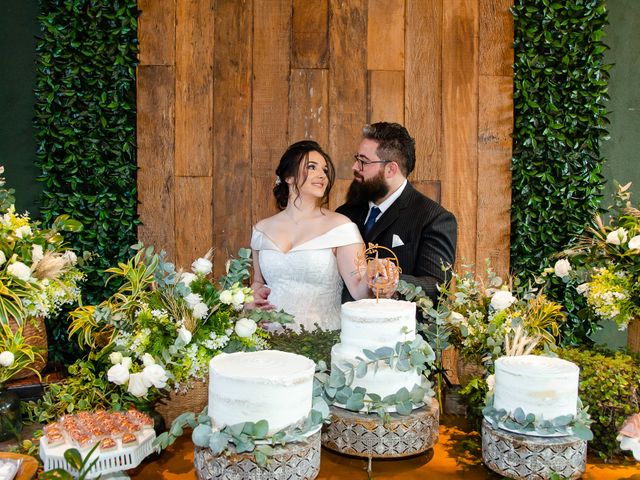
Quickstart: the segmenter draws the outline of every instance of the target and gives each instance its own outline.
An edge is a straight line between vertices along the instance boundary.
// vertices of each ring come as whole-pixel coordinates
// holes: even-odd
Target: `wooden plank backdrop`
[[[499,273],[505,274],[509,267],[511,135],[513,122],[512,100],[513,26],[509,9],[514,0],[140,0],[140,60],[138,79],[138,135],[140,239],[165,249],[180,267],[215,247],[215,274],[222,274],[226,258],[249,244],[252,223],[275,212],[272,194],[275,168],[286,145],[304,138],[314,138],[326,148],[336,163],[338,178],[331,196],[332,209],[342,203],[351,178],[352,156],[358,145],[363,124],[384,120],[403,123],[416,140],[418,162],[410,179],[416,187],[455,213],[459,222],[458,262],[482,264],[488,256]]]

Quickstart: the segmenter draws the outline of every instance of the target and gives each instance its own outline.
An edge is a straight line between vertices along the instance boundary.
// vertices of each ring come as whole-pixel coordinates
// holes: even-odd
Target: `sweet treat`
[[[495,361],[495,382],[493,407],[498,410],[503,409],[508,413],[514,412],[519,406],[525,414],[534,414],[537,419],[551,420],[559,416],[568,415],[576,415],[577,411],[579,372],[578,366],[563,359],[532,355],[522,356],[504,356]]]
[[[45,433],[45,437],[47,441],[48,446],[53,447],[63,444],[65,441],[63,434],[59,431],[55,430],[51,430]]]
[[[358,365],[359,359],[366,359],[363,349],[374,351],[381,347],[395,347],[397,342],[411,341],[415,339],[416,331],[416,305],[411,302],[388,299],[364,299],[359,301],[344,303],[341,308],[341,327],[340,342],[333,346],[331,352],[331,368],[338,368],[344,371],[344,364]],[[377,373],[371,367],[363,378],[354,377],[352,388],[361,387],[366,389],[368,393],[374,393],[383,397],[396,393],[403,387],[410,391],[416,384],[420,385],[422,381],[421,377],[415,370],[401,371],[390,367],[385,363],[379,361]]]
[[[124,433],[122,436],[122,443],[123,447],[128,447],[137,445],[138,443],[136,435],[131,433]]]
[[[112,451],[116,449],[117,445],[114,439],[110,438],[104,438],[100,443],[100,450],[103,452]]]
[[[214,426],[220,429],[226,426],[251,421],[268,420],[270,435],[308,417],[312,406],[313,380],[315,369],[315,363],[304,356],[273,350],[252,352],[222,353],[211,360],[209,366],[209,398],[208,411]]]

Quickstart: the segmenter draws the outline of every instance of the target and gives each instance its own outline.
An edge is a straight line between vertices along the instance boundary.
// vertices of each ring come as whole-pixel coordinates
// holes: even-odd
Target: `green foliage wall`
[[[41,180],[44,184],[41,212],[46,224],[65,212],[85,225],[84,232],[69,239],[78,252],[91,251],[94,255],[87,265],[88,278],[85,284],[85,301],[96,302],[109,296],[104,290],[105,275],[101,271],[128,256],[128,247],[136,242],[137,208],[135,142],[135,74],[137,59],[137,5],[135,0],[42,0],[39,19],[43,33],[37,44],[36,116],[37,164],[42,170]],[[65,338],[66,324],[59,333],[59,338]]]
[[[599,148],[599,140],[605,134],[606,114],[604,104],[607,94],[608,66],[604,64],[603,55],[606,48],[602,41],[607,20],[606,0],[516,0],[513,8],[515,31],[514,100],[515,120],[513,147],[511,266],[518,272],[537,271],[545,257],[560,250],[585,229],[599,205],[604,181],[601,173],[603,162]]]

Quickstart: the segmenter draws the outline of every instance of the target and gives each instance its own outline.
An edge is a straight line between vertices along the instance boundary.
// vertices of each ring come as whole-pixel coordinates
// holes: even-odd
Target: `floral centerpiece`
[[[447,314],[447,321],[451,327],[450,342],[457,347],[463,358],[483,364],[489,370],[497,358],[511,351],[518,351],[522,354],[531,352],[535,348],[543,345],[554,346],[559,333],[559,325],[565,318],[560,304],[550,301],[540,290],[530,289],[515,292],[487,265],[487,287],[484,280],[469,271],[463,274],[453,272],[451,282],[441,287],[439,310]]]
[[[176,271],[174,265],[166,261],[164,252],[154,253],[152,247],[145,248],[139,244],[133,247],[138,252],[128,261],[108,270],[113,276],[123,280],[123,284],[113,296],[96,306],[83,306],[72,312],[71,335],[77,334],[80,343],[92,348],[92,355],[96,360],[106,362],[108,381],[121,388],[135,400],[152,402],[171,390],[185,390],[193,380],[203,382],[207,379],[209,360],[218,353],[267,348],[267,334],[259,324],[264,321],[288,322],[291,317],[281,312],[243,311],[245,304],[253,301],[251,289],[243,285],[249,279],[250,250],[241,249],[238,258],[227,263],[227,273],[217,284],[211,280],[212,263],[209,255],[193,262],[191,272]]]
[[[588,305],[600,319],[614,321],[621,330],[625,330],[631,321],[640,316],[640,209],[632,206],[630,199],[630,183],[623,186],[618,185],[614,197],[614,204],[608,209],[609,221],[606,225],[600,215],[595,216],[595,226],[588,229],[576,244],[562,253],[563,258],[557,261],[555,267],[567,281],[578,279],[577,291],[585,296]]]
[[[77,258],[74,252],[65,248],[64,240],[59,231],[77,231],[82,228],[80,223],[64,215],[58,217],[50,229],[43,229],[29,217],[28,213],[16,214],[13,202],[12,190],[3,189],[5,182],[1,176],[5,169],[0,166],[0,322],[4,323],[13,320],[21,323],[26,317],[47,317],[57,313],[62,305],[78,301],[80,294],[78,283],[83,279],[83,275],[76,266]]]

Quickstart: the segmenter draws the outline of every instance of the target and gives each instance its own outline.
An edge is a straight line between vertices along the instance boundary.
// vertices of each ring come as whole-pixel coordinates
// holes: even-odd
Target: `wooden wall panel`
[[[212,68],[213,56],[213,0],[177,0],[176,17],[176,118],[175,122],[176,134],[176,175],[185,176],[212,176],[212,138],[213,72]]]
[[[404,16],[405,0],[368,0],[367,48],[367,67],[371,70],[404,70],[405,33],[405,26]]]
[[[140,49],[139,53],[140,65],[175,65],[175,18],[176,0],[139,0],[138,5],[140,12],[138,23],[138,33]]]
[[[252,120],[251,133],[252,142],[253,176],[272,176],[282,153],[287,145],[287,135],[289,102],[290,40],[291,0],[271,0],[267,2],[255,0],[253,20],[254,39],[253,46],[253,87],[249,94],[253,99],[252,110],[248,113]]]
[[[352,155],[358,144],[364,123],[386,120],[404,123],[416,141],[417,165],[410,179],[418,189],[456,213],[459,223],[458,261],[479,262],[490,256],[500,274],[508,270],[512,104],[513,22],[509,9],[514,0],[241,0],[140,0],[140,62],[138,80],[138,143],[141,238],[165,248],[185,267],[213,244],[217,249],[216,274],[221,273],[226,257],[249,243],[251,224],[275,212],[272,194],[275,166],[287,144],[303,138],[313,138],[323,145],[335,161],[339,177],[330,198],[331,208],[341,205],[352,178]]]
[[[293,0],[292,25],[291,35],[292,39],[292,68],[328,68],[329,49],[328,34],[328,19],[329,15],[328,0]]]
[[[328,69],[292,69],[291,76],[289,100],[290,104],[289,123],[289,144],[302,139],[312,139],[318,142],[325,150],[328,146],[328,114],[329,110],[328,97]]]
[[[252,50],[252,0],[216,0],[215,33],[214,82],[215,100],[214,104],[215,132],[214,138],[215,178],[213,201],[213,239],[217,257],[224,258],[237,253],[238,248],[249,245],[252,197],[251,170],[251,72]],[[214,264],[214,272],[217,277],[224,272],[224,261],[219,261]]]
[[[367,123],[373,123],[381,121],[396,122],[404,125],[404,71],[369,71],[368,100],[368,118]]]
[[[138,133],[137,137],[139,169],[137,175],[137,186],[139,197],[138,215],[142,224],[138,228],[138,237],[146,245],[154,245],[159,249],[164,249],[170,258],[175,258],[174,213],[174,99],[174,91],[175,75],[174,68],[169,66],[140,66],[138,70],[137,83],[145,88],[137,88],[137,119]]]
[[[204,256],[213,244],[213,230],[209,226],[213,217],[212,208],[212,202],[213,186],[211,177],[182,177],[178,176],[175,180],[175,210],[176,266],[189,270],[192,262],[197,258]],[[165,211],[159,211],[158,215],[163,216]],[[214,260],[214,264],[220,264],[219,260]]]
[[[366,57],[366,0],[355,0],[348,2],[337,0],[330,0],[330,14],[329,35],[331,55],[329,73],[329,153],[335,160],[338,178],[351,178],[351,162],[339,160],[343,158],[350,157],[349,153],[354,152],[361,137],[362,126],[366,121]]]
[[[443,3],[443,53],[443,143],[444,165],[442,179],[442,205],[456,214],[458,222],[457,264],[476,261],[477,195],[478,167],[477,163],[478,101],[478,54],[477,49],[478,27],[478,13],[476,0],[450,0]]]
[[[442,149],[442,17],[442,0],[406,0],[406,44],[405,89],[405,125],[416,142],[416,166],[411,178],[423,180],[431,180],[440,179],[444,173]]]

